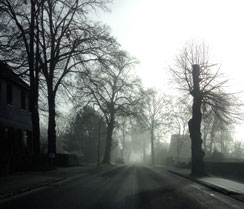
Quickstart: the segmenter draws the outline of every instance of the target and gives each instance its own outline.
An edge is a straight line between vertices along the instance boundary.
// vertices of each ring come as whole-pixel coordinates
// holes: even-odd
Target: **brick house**
[[[32,142],[32,129],[31,114],[29,110],[29,93],[30,87],[11,70],[8,65],[0,61],[0,173],[8,173],[27,166],[31,164]]]

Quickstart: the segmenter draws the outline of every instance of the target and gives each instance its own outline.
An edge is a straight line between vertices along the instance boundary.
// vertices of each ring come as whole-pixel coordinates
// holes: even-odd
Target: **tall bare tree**
[[[117,44],[115,40],[110,36],[108,28],[97,23],[91,21],[91,12],[99,8],[107,11],[107,4],[111,1],[107,0],[72,0],[66,1],[58,0],[54,1],[50,0],[31,0],[30,2],[21,0],[9,0],[5,1],[1,1],[0,9],[8,15],[9,19],[16,27],[18,33],[14,35],[20,35],[21,42],[25,47],[25,52],[28,62],[31,90],[31,100],[33,116],[38,112],[38,93],[39,75],[41,69],[41,74],[44,78],[46,85],[41,85],[47,90],[48,110],[48,153],[56,153],[56,128],[55,117],[56,113],[55,104],[55,100],[57,92],[60,86],[66,88],[67,75],[73,73],[82,71],[82,66],[86,63],[94,60],[98,61],[102,60],[104,56],[110,53]],[[39,119],[36,116],[32,124],[36,124]],[[12,43],[11,39],[6,43]]]
[[[29,106],[32,113],[33,139],[33,150],[36,155],[40,152],[40,134],[39,117],[38,106],[39,84],[39,77],[40,71],[38,57],[39,53],[39,49],[38,44],[35,44],[38,36],[37,30],[36,29],[38,20],[40,3],[42,1],[36,0],[27,1],[19,0],[5,0],[0,2],[0,6],[1,20],[0,25],[1,29],[0,36],[0,59],[4,60],[14,68],[20,70],[22,76],[24,74],[27,72],[30,85],[30,101]]]
[[[193,42],[185,46],[180,54],[177,56],[175,66],[171,70],[177,83],[179,84],[181,90],[189,93],[193,97],[192,118],[188,123],[192,144],[192,169],[191,174],[194,176],[201,176],[206,174],[203,161],[204,153],[202,149],[201,129],[202,113],[202,108],[210,108],[217,117],[224,122],[231,120],[234,120],[240,117],[239,104],[236,95],[232,93],[227,93],[225,86],[229,80],[223,79],[223,75],[219,71],[218,65],[212,64],[209,60],[209,54],[207,46],[203,43],[199,43]]]
[[[145,98],[145,102],[143,106],[143,110],[141,116],[145,129],[149,131],[150,135],[151,147],[151,163],[155,165],[155,149],[154,145],[155,139],[155,133],[160,127],[161,129],[166,120],[166,116],[165,112],[166,108],[166,96],[160,96],[156,91],[151,89]]]
[[[106,9],[106,6],[109,1],[103,0],[94,0],[96,1],[86,0],[81,1],[75,0],[71,0],[67,2],[59,0],[54,1],[50,0],[46,0],[41,6],[39,24],[38,30],[40,34],[39,44],[41,49],[41,59],[42,73],[45,79],[47,89],[48,107],[49,116],[48,125],[48,146],[49,153],[56,153],[56,128],[55,117],[56,113],[55,106],[55,99],[59,87],[67,88],[66,84],[67,78],[71,73],[79,73],[83,71],[83,66],[88,62],[102,60],[104,56],[112,52],[113,47],[117,45],[116,41],[110,36],[108,28],[92,22],[89,17],[91,11],[94,11],[98,8]]]
[[[107,140],[105,150],[105,154],[102,163],[106,164],[110,164],[110,156],[113,139],[112,137],[114,129],[116,125],[116,116],[127,116],[132,115],[137,113],[135,107],[141,100],[141,83],[139,79],[133,75],[132,68],[137,61],[133,58],[129,57],[125,52],[119,52],[110,62],[104,65],[98,66],[96,70],[92,69],[87,72],[88,75],[82,80],[81,86],[83,85],[82,91],[86,96],[90,96],[91,100],[90,102],[99,107],[103,114],[106,120],[107,126]]]

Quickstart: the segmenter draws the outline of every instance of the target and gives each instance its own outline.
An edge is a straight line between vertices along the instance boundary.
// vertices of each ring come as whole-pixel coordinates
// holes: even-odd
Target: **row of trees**
[[[136,143],[138,147],[141,147],[144,160],[145,158],[145,152],[146,146],[143,137],[137,132],[144,133],[150,138],[151,161],[153,165],[155,162],[154,143],[157,143],[161,136],[165,135],[165,132],[172,133],[176,133],[184,138],[184,136],[188,131],[187,126],[188,120],[191,116],[191,105],[189,99],[185,94],[176,100],[173,98],[165,95],[161,96],[154,90],[142,91],[135,91],[137,88],[126,88],[127,92],[141,92],[141,94],[137,93],[134,95],[142,95],[136,100],[137,105],[133,105],[132,100],[125,110],[116,112],[117,120],[113,127],[121,129],[121,140],[122,158],[124,157],[125,149],[125,139],[128,132],[132,136],[129,144],[133,145],[133,141],[137,141]],[[230,101],[230,98],[234,99],[233,94],[228,94],[224,93],[229,106],[224,105],[222,110],[218,108],[223,107],[218,103],[224,100],[216,100],[213,106],[205,104],[201,106],[200,110],[203,112],[202,121],[202,126],[199,130],[203,133],[201,141],[204,151],[208,153],[213,153],[217,143],[219,144],[222,152],[228,148],[228,142],[230,141],[231,137],[229,133],[230,125],[238,119],[237,115],[239,115],[237,105],[240,104],[235,101]],[[110,106],[108,105],[114,101],[107,98],[113,98],[107,93],[111,93],[113,88],[111,84],[118,78],[115,75],[110,77],[111,73],[110,71],[102,71],[105,68],[101,68],[101,71],[95,71],[92,73],[99,73],[105,77],[101,78],[94,74],[92,75],[90,71],[87,72],[90,79],[96,81],[94,86],[87,85],[82,88],[83,94],[85,91],[86,98],[92,96],[90,102],[100,107],[102,107],[104,112],[111,114],[109,111]],[[120,117],[124,118],[130,116],[134,116],[134,120],[138,122],[130,122],[129,129],[123,119],[119,118]],[[216,73],[209,83],[210,83],[219,78]],[[122,103],[116,101],[114,104],[123,106],[124,99]],[[178,152],[180,154],[181,145],[179,143]],[[196,165],[199,169],[199,160],[198,158]],[[125,78],[122,73],[120,80]],[[134,149],[133,146],[131,146],[135,153],[138,149]],[[86,85],[85,81],[81,81],[83,85]],[[201,175],[197,170],[197,174],[192,175]],[[126,80],[132,83],[126,76]],[[218,88],[223,89],[222,84]],[[212,94],[214,88],[210,88]],[[136,140],[140,135],[140,141]],[[216,95],[219,97],[218,92],[217,90]],[[121,122],[121,126],[117,124]],[[113,73],[116,72],[113,68]],[[141,85],[134,85],[139,87]],[[109,72],[109,75],[105,74]],[[200,153],[203,153],[202,149]]]
[[[138,79],[130,77],[129,69],[135,63],[135,59],[132,58],[124,52],[120,50],[119,45],[116,41],[110,34],[109,29],[105,26],[93,21],[91,13],[98,9],[107,10],[108,0],[71,0],[67,1],[57,0],[33,0],[29,1],[19,0],[7,0],[0,2],[0,9],[1,19],[0,26],[1,30],[0,35],[0,52],[1,60],[4,60],[29,81],[31,90],[30,95],[30,110],[32,114],[34,153],[40,153],[39,100],[39,93],[46,95],[48,107],[48,153],[52,155],[56,152],[56,98],[59,90],[66,90],[67,95],[75,85],[78,94],[86,98],[85,100],[98,107],[103,114],[107,127],[107,139],[105,155],[103,159],[104,163],[109,163],[113,129],[117,115],[128,115],[132,114],[131,108],[139,102],[140,98],[140,83]],[[76,101],[80,99],[77,95]]]
[[[167,131],[166,126],[171,130],[178,130],[179,134],[184,134],[186,129],[186,118],[188,114],[193,118],[187,122],[192,141],[192,175],[201,175],[205,174],[203,161],[204,153],[202,149],[203,137],[205,150],[212,150],[213,141],[207,142],[209,133],[212,139],[217,130],[222,129],[240,117],[238,109],[239,105],[234,94],[226,93],[225,87],[227,80],[222,78],[219,69],[212,71],[218,65],[210,63],[207,48],[202,44],[187,45],[177,57],[175,65],[171,69],[175,80],[183,91],[182,95],[189,99],[190,94],[193,98],[193,105],[190,114],[188,102],[178,104],[175,110],[169,109],[169,99],[164,95],[160,96],[153,90],[144,91],[139,79],[135,75],[133,68],[137,63],[136,59],[121,50],[116,40],[111,36],[108,28],[92,20],[92,13],[98,9],[108,10],[109,0],[71,0],[67,1],[57,0],[6,0],[0,2],[0,57],[29,81],[30,85],[30,109],[32,114],[34,153],[40,153],[39,101],[39,93],[46,95],[48,107],[48,154],[56,154],[56,99],[59,91],[63,90],[75,101],[87,103],[100,113],[97,118],[102,116],[106,127],[106,142],[103,163],[110,163],[110,158],[114,129],[118,123],[118,117],[135,117],[142,129],[148,132],[150,137],[152,163],[154,163],[154,147],[155,139]],[[207,131],[211,124],[211,132]],[[69,128],[75,128],[74,124]]]

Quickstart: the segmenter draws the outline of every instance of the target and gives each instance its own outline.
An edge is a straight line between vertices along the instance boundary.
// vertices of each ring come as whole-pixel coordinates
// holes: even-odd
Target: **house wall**
[[[23,169],[31,165],[32,141],[32,129],[31,114],[29,111],[29,96],[28,89],[16,83],[5,78],[0,77],[0,174],[7,174],[16,171],[16,170]],[[7,86],[8,84],[12,86],[12,104],[7,104]],[[21,108],[21,91],[25,92],[25,109]]]
[[[3,125],[24,130],[31,131],[32,129],[31,114],[29,111],[29,95],[28,91],[24,88],[20,86],[18,86],[9,81],[0,78],[0,86],[1,84],[0,91],[0,124],[5,124]],[[8,104],[7,103],[7,84],[10,84],[12,87],[12,98],[13,102],[12,105]],[[24,111],[21,107],[21,91],[25,91],[25,100],[26,108]]]

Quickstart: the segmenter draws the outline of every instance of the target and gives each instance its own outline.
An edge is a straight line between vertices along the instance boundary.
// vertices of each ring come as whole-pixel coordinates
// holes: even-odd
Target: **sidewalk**
[[[94,165],[90,165],[88,166],[66,167],[59,167],[54,170],[48,171],[35,171],[23,172],[19,172],[13,175],[5,176],[0,176],[0,200],[15,195],[50,184],[59,181],[66,179],[70,177],[81,175],[86,175],[90,172],[98,167]]]
[[[242,183],[224,178],[213,176],[197,178],[190,177],[190,169],[180,168],[165,166],[160,166],[167,170],[169,172],[180,176],[188,179],[202,185],[207,187],[215,191],[217,191],[234,198],[244,202],[244,183]]]

